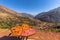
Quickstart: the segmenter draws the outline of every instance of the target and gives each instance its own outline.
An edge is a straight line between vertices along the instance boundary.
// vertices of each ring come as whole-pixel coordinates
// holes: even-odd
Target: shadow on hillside
[[[3,36],[5,37],[0,38],[0,40],[21,40],[21,38],[13,37],[7,36]]]

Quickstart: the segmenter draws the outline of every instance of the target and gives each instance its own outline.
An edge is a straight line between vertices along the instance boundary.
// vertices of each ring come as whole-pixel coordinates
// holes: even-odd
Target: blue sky
[[[0,4],[7,7],[8,8],[16,11],[22,13],[20,12],[27,13],[33,15],[37,15],[39,13],[53,9],[60,6],[60,0],[0,0]]]

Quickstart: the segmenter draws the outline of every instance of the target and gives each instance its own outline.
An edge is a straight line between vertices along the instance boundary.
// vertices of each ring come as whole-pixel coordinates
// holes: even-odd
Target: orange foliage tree
[[[14,26],[16,27],[12,27],[11,30],[11,35],[9,36],[21,36],[22,32],[22,27],[18,26]]]
[[[26,37],[26,39],[27,40],[27,38],[28,36],[34,34],[35,32],[33,29],[32,30],[28,24],[22,24],[22,26],[16,26],[11,28],[11,35],[9,36],[14,36],[18,37],[21,36]],[[23,38],[23,40],[24,40],[24,39]]]

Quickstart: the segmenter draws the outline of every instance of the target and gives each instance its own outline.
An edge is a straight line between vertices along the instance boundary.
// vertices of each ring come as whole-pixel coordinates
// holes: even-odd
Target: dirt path
[[[60,40],[60,33],[48,31],[42,30],[38,31],[40,30],[37,30],[35,35],[29,37],[29,39],[38,40]]]
[[[60,33],[48,31],[42,30],[36,30],[36,34],[31,36],[30,36],[28,40],[60,40]],[[0,32],[0,38],[4,36],[8,36],[10,32],[8,29],[4,29],[6,30]]]
[[[0,29],[0,38],[4,36],[8,36],[10,33],[11,32],[7,29]]]

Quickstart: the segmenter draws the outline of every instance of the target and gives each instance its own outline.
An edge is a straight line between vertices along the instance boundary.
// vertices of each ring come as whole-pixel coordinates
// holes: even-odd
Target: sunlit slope
[[[0,6],[0,28],[7,28],[17,25],[21,25],[23,23],[27,23],[32,26],[35,26],[39,24],[40,22],[40,21],[29,16],[28,18],[27,16],[22,14],[9,9],[1,5]]]

